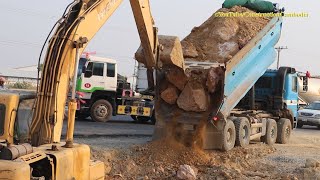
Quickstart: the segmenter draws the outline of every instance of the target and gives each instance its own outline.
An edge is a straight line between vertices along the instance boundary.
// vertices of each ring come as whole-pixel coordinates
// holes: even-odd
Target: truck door
[[[106,79],[105,81],[106,70],[105,63],[101,62],[89,62],[86,68],[86,70],[82,76],[81,89],[82,93],[83,92],[91,93],[97,90],[104,90]]]
[[[117,77],[116,64],[112,63],[106,63],[107,68],[106,73],[106,79],[105,90],[111,91],[115,92],[117,88]]]
[[[296,118],[298,107],[298,82],[297,75],[295,74],[287,74],[285,85],[284,101],[286,104],[288,109],[290,109],[293,113],[293,114]]]

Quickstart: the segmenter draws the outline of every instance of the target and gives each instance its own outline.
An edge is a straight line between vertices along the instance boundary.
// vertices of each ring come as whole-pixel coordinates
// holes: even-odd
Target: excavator
[[[117,9],[123,0],[75,0],[66,7],[62,17],[56,23],[48,36],[45,45],[48,41],[40,82],[36,94],[17,92],[1,92],[0,97],[0,179],[34,179],[50,179],[65,180],[72,179],[105,179],[103,162],[90,160],[90,149],[88,145],[74,143],[73,137],[75,120],[75,114],[77,105],[75,95],[77,68],[80,56],[90,41],[108,19]],[[181,56],[172,56],[182,54],[181,44],[178,38],[173,36],[158,36],[151,13],[149,0],[130,0],[131,5],[141,42],[139,50],[141,56],[138,61],[144,63],[149,70],[150,90],[154,84],[152,75],[154,70],[165,64],[176,63]],[[71,88],[72,97],[68,104],[68,121],[65,141],[61,141],[63,123],[67,94]],[[26,108],[25,101],[33,104],[31,109]],[[160,61],[163,56],[166,62]]]

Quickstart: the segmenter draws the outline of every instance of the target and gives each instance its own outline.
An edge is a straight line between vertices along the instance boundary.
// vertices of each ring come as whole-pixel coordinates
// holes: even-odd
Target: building
[[[0,76],[4,77],[6,80],[6,86],[8,86],[14,84],[18,82],[23,83],[21,82],[26,82],[31,84],[32,86],[36,86],[37,84],[37,67],[36,65],[34,66],[30,66],[15,68],[0,69]]]

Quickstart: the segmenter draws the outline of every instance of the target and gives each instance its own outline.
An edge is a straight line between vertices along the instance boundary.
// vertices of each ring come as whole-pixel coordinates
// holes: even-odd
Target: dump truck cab
[[[256,101],[256,105],[255,109],[276,110],[283,109],[287,109],[291,112],[293,117],[296,118],[298,109],[298,76],[294,68],[282,67],[278,70],[267,70],[265,74],[259,79],[255,85]]]

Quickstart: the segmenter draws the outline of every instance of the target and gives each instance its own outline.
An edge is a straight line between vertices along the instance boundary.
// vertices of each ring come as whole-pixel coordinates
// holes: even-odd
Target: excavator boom
[[[123,0],[76,0],[68,6],[70,7],[60,20],[54,34],[51,39],[46,53],[40,85],[36,102],[36,106],[31,127],[31,141],[34,146],[38,146],[42,144],[60,141],[61,132],[65,107],[65,99],[67,99],[67,94],[69,90],[69,83],[73,78],[75,71],[75,64],[78,60],[75,54],[81,54],[89,42],[119,6]],[[151,14],[149,0],[130,0],[137,27],[140,37],[143,50],[144,60],[145,65],[149,68],[155,67],[158,50],[157,32]]]

